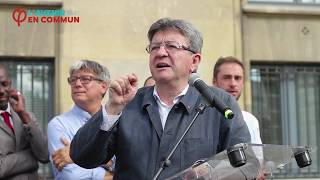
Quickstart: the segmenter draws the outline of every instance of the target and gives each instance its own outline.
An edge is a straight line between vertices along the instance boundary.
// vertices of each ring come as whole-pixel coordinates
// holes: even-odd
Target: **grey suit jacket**
[[[48,162],[49,157],[47,147],[47,139],[39,128],[37,123],[35,117],[31,115],[32,121],[28,125],[24,125],[17,114],[11,110],[11,117],[13,121],[15,133],[13,133],[9,127],[4,123],[2,116],[0,116],[0,175],[0,179],[13,180],[35,180],[39,179],[37,171],[38,169],[38,161],[44,163]]]
[[[201,95],[192,87],[189,88],[187,94],[181,98],[179,102],[169,112],[165,127],[166,128],[162,129],[158,106],[153,95],[153,87],[139,89],[133,100],[125,107],[119,120],[109,131],[99,130],[103,119],[101,111],[94,115],[83,127],[79,129],[72,141],[70,155],[74,162],[79,165],[86,168],[93,168],[107,162],[114,155],[116,155],[116,163],[114,179],[125,180],[150,180],[159,168],[161,163],[168,155],[170,151],[181,136],[188,125],[196,114],[196,108],[205,101]],[[232,145],[244,142],[250,142],[250,135],[247,127],[242,117],[242,114],[236,100],[227,93],[217,88],[212,88],[212,91],[234,111],[235,117],[231,120],[226,119],[214,108],[206,108],[193,125],[188,133],[171,158],[171,165],[160,174],[159,179],[164,179],[173,175],[192,165],[196,160],[210,157],[222,151]]]

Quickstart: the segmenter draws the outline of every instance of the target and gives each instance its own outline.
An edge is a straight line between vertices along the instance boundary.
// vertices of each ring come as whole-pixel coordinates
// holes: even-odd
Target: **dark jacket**
[[[153,87],[149,87],[139,89],[135,97],[124,109],[121,116],[115,125],[108,131],[99,130],[103,119],[101,111],[92,117],[89,122],[79,129],[71,144],[71,157],[76,164],[86,168],[93,168],[107,162],[115,153],[116,157],[116,163],[114,179],[147,180],[152,179],[159,167],[161,162],[167,157],[170,151],[178,140],[187,126],[196,114],[196,109],[200,103],[206,103],[196,89],[189,87],[186,95],[182,97],[178,103],[172,108],[168,116],[164,130],[162,128],[157,104],[153,94]],[[207,107],[203,113],[198,118],[188,133],[171,158],[171,165],[163,170],[159,178],[162,179],[169,177],[191,166],[196,160],[210,157],[232,145],[242,142],[250,142],[250,134],[244,121],[239,107],[235,99],[227,93],[217,88],[212,88],[215,94],[233,110],[235,117],[231,120],[226,119],[214,108]]]

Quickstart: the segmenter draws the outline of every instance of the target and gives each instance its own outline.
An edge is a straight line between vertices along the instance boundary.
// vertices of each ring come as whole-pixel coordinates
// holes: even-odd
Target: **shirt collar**
[[[0,114],[4,112],[8,112],[11,117],[11,107],[9,102],[6,110],[0,110]]]
[[[80,107],[75,104],[74,105],[71,111],[75,114],[79,115],[79,116],[83,117],[82,119],[86,122],[92,117],[91,114],[84,110]],[[103,107],[101,107],[104,114],[106,114],[106,109],[104,108],[105,106],[100,105]]]
[[[72,110],[74,113],[80,115],[78,116],[82,116],[86,118],[87,119],[89,119],[91,116],[89,113],[78,106],[76,105],[74,105],[72,109]]]
[[[182,96],[183,98],[184,94],[185,96],[189,88],[189,84],[187,84],[187,85],[181,93],[174,98],[173,103],[174,104],[176,104],[181,98]],[[157,92],[156,87],[157,86],[154,86],[153,93],[153,95],[157,101],[158,101],[162,104],[167,106],[169,106],[165,104],[160,98]]]

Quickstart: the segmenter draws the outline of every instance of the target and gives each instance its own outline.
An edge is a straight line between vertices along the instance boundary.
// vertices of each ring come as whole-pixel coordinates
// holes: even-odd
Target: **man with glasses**
[[[115,170],[114,179],[149,180],[153,178],[165,159],[196,114],[196,110],[201,103],[205,103],[204,99],[195,88],[189,87],[188,82],[189,75],[197,69],[201,59],[202,35],[193,25],[183,20],[164,18],[153,23],[148,32],[149,44],[146,49],[149,54],[149,67],[156,86],[143,87],[137,91],[137,78],[133,73],[111,82],[109,100],[106,107],[108,115],[106,116],[100,111],[93,117],[91,121],[79,129],[71,144],[71,158],[79,165],[88,168],[96,167],[106,162],[115,154],[117,159]],[[250,136],[247,128],[242,118],[240,109],[234,98],[221,90],[213,88],[214,93],[230,106],[235,114],[234,120],[226,120],[215,108],[206,108],[194,123],[192,127],[160,174],[158,179],[163,179],[169,177],[190,166],[197,160],[210,157],[224,150],[229,146],[243,142],[250,142]],[[111,115],[118,115],[120,119],[114,124]]]
[[[39,179],[38,172],[38,162],[47,163],[48,161],[47,139],[40,129],[36,120],[33,114],[27,112],[25,108],[25,100],[23,95],[15,89],[11,88],[11,80],[8,72],[4,65],[0,64],[0,137],[0,179],[13,180]]]
[[[101,109],[103,97],[107,91],[110,79],[110,76],[107,68],[93,61],[85,60],[81,60],[72,65],[69,72],[70,76],[68,82],[71,88],[71,96],[75,105],[73,107],[70,111],[55,117],[49,122],[47,131],[48,135],[48,147],[50,154],[50,160],[53,167],[55,179],[67,180],[82,179],[96,179],[94,180],[112,179],[112,174],[105,169],[113,166],[109,163],[93,169],[88,169],[82,168],[72,162],[69,155],[70,142],[77,131],[83,125],[97,112]]]

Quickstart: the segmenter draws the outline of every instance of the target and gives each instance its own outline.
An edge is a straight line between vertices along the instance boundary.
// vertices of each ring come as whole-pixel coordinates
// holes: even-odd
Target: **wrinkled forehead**
[[[152,43],[156,42],[173,41],[177,41],[181,43],[186,42],[184,43],[189,43],[189,41],[185,36],[185,35],[181,33],[181,32],[176,29],[172,28],[169,28],[164,30],[158,31],[156,32],[153,37],[151,41]]]

